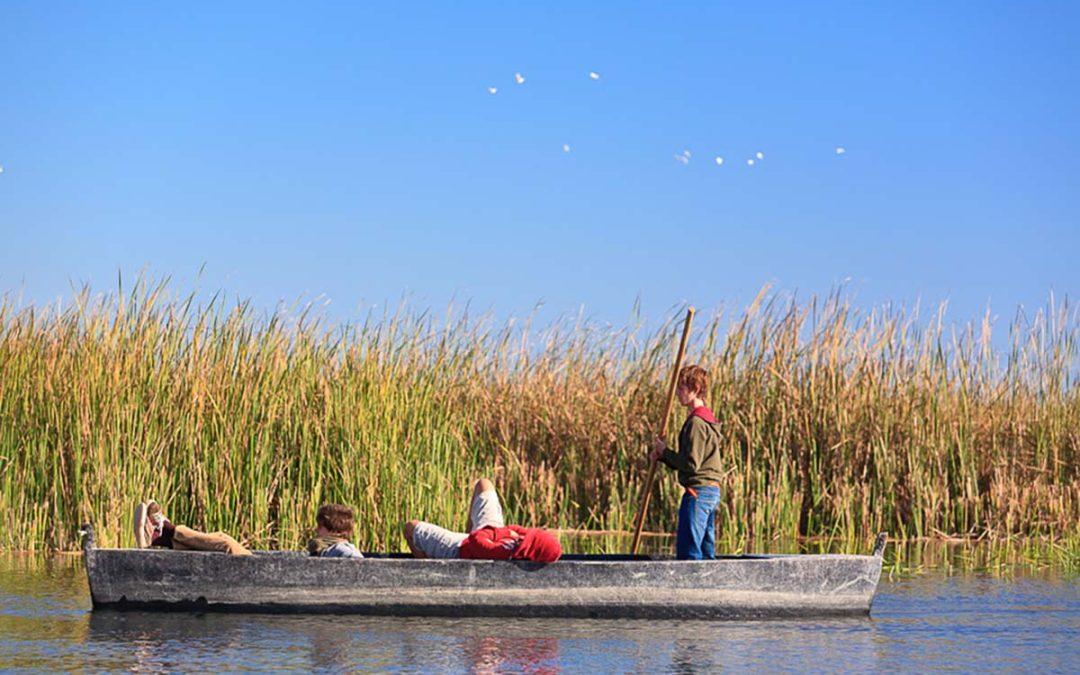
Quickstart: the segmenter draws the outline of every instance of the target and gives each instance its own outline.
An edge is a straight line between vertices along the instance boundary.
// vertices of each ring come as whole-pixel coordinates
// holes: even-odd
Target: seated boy
[[[318,509],[316,517],[317,526],[316,537],[310,540],[308,544],[308,550],[311,556],[326,557],[364,558],[351,541],[354,525],[354,515],[352,509],[347,506],[336,504],[325,504]]]
[[[540,528],[527,528],[505,524],[502,508],[493,484],[488,479],[480,479],[474,485],[467,524],[468,533],[454,532],[423,521],[409,521],[404,527],[404,536],[414,557],[421,558],[515,560],[524,560],[548,563],[555,562],[561,555],[561,547],[557,538]]]
[[[140,502],[136,507],[134,513],[134,531],[137,548],[146,548],[152,546],[181,550],[215,551],[236,555],[253,555],[250,551],[225,532],[204,533],[181,525],[174,525],[164,515],[161,507],[154,499],[144,503]]]

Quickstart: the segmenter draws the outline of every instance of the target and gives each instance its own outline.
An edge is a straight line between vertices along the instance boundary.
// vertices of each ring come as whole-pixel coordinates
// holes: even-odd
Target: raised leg
[[[486,478],[480,478],[475,482],[470,499],[469,515],[467,521],[466,532],[473,532],[473,505],[480,494],[487,491],[494,491],[495,489],[493,482]]]

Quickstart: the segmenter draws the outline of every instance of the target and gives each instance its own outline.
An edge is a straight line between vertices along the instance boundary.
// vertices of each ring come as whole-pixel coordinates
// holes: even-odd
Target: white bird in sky
[[[3,165],[0,165],[0,173],[2,173],[4,172],[4,168]]]
[[[688,166],[692,156],[690,149],[685,149],[680,153],[674,154],[674,160]],[[753,167],[758,162],[764,160],[764,152],[756,151],[752,157],[746,160],[746,166]],[[514,80],[517,85],[523,85],[527,79],[519,72],[515,72]],[[589,80],[597,81],[601,78],[600,73],[593,71],[588,71]],[[836,155],[846,155],[846,148],[842,146],[836,146],[834,151]],[[495,86],[487,86],[486,90],[491,95],[497,94],[499,88]],[[725,161],[722,156],[715,156],[714,161],[717,166],[723,166]],[[571,152],[570,144],[564,143],[561,148],[565,154]],[[0,173],[4,173],[4,167],[0,164]]]

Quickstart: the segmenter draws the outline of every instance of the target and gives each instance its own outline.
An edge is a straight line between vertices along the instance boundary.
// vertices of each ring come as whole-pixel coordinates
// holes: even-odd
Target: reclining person
[[[486,479],[480,479],[474,485],[467,524],[467,533],[454,532],[427,522],[414,520],[405,524],[404,535],[414,558],[524,560],[548,563],[555,562],[561,555],[561,545],[556,537],[540,528],[527,528],[505,524],[503,511],[493,483]]]
[[[319,508],[316,517],[317,526],[315,538],[311,539],[308,544],[308,551],[311,556],[328,557],[363,558],[362,554],[351,542],[354,525],[354,514],[350,507],[339,504],[325,504]]]
[[[165,517],[161,507],[155,500],[137,503],[134,513],[134,531],[137,548],[161,547],[179,550],[213,551],[243,556],[252,555],[250,551],[225,532],[204,533],[182,525],[174,525]]]

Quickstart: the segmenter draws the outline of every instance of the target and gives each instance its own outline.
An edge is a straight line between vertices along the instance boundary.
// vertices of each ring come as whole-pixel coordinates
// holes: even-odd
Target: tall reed
[[[511,520],[565,528],[628,530],[639,500],[647,439],[656,425],[680,312],[652,334],[635,324],[619,330],[569,318],[541,328],[450,311],[442,318],[405,307],[346,326],[330,327],[310,311],[262,317],[247,303],[173,296],[167,282],[140,279],[132,290],[98,297],[83,289],[66,308],[18,308],[10,298],[0,302],[0,547],[23,549],[75,547],[79,523],[93,521],[104,545],[131,545],[130,508],[139,498],[157,497],[174,521],[231,532],[259,547],[297,548],[311,530],[317,505],[331,500],[357,507],[360,541],[365,548],[401,550],[400,524],[414,516],[462,527],[470,478],[489,474],[500,484]],[[726,549],[761,549],[772,539],[824,535],[860,549],[876,530],[910,538],[944,533],[999,538],[1037,534],[1075,543],[1080,537],[1078,313],[1067,304],[1051,302],[1033,317],[1019,312],[1009,327],[1008,349],[994,350],[990,317],[964,325],[889,307],[860,313],[841,292],[800,303],[763,290],[754,304],[732,315],[716,314],[699,330],[687,356],[712,370],[710,402],[725,429],[723,498],[718,519],[718,537]],[[673,529],[679,487],[667,472],[661,478],[645,527],[659,532]]]

